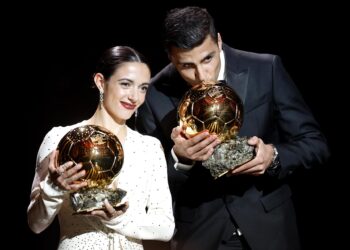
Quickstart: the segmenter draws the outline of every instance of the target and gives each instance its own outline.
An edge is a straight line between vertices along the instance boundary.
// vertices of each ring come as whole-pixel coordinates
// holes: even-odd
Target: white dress
[[[105,221],[92,216],[74,215],[70,203],[68,193],[57,188],[48,177],[48,156],[57,146],[60,140],[67,132],[76,127],[86,125],[86,120],[75,125],[64,127],[55,127],[48,132],[41,145],[37,157],[37,165],[31,193],[31,200],[28,210],[40,225],[43,231],[53,220],[58,214],[60,226],[60,241],[58,249],[143,249],[142,239],[151,239],[165,241],[171,240],[174,230],[174,221],[172,207],[172,202],[167,179],[167,169],[164,154],[159,140],[153,137],[142,135],[128,127],[126,139],[123,145],[124,155],[124,163],[117,179],[118,187],[127,191],[126,199],[129,203],[129,208],[124,214],[110,221]]]

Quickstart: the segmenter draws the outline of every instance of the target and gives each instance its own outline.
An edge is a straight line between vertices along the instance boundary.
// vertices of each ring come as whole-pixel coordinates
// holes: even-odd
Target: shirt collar
[[[218,81],[225,80],[225,58],[223,50],[221,50],[220,53],[220,59],[221,65],[218,77],[217,81],[218,79]]]

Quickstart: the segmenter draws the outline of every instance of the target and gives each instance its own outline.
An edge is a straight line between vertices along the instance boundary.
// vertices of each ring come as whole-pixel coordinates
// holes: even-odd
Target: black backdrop
[[[21,243],[32,249],[54,249],[58,239],[57,221],[41,234],[37,235],[31,232],[26,223],[26,212],[35,166],[36,153],[44,136],[52,126],[73,124],[89,117],[94,113],[98,98],[96,90],[92,89],[91,74],[96,57],[106,48],[116,45],[129,45],[143,53],[150,60],[153,75],[168,62],[161,45],[161,27],[166,11],[173,7],[197,4],[208,9],[216,21],[217,27],[225,43],[239,49],[280,55],[285,66],[302,93],[327,137],[332,151],[332,158],[325,166],[311,171],[300,171],[291,179],[301,236],[304,249],[339,249],[341,244],[340,224],[345,222],[345,209],[341,194],[345,189],[345,173],[338,141],[341,136],[340,120],[335,117],[335,106],[340,113],[343,106],[337,104],[341,98],[339,86],[342,82],[335,76],[340,73],[335,58],[341,54],[339,34],[343,32],[338,12],[328,6],[309,7],[286,4],[273,6],[230,3],[230,8],[216,0],[216,4],[197,1],[187,1],[186,5],[178,2],[158,5],[156,9],[154,2],[144,6],[136,4],[104,3],[75,6],[56,4],[36,6],[22,6],[21,11],[15,16],[18,27],[10,29],[15,38],[15,51],[19,53],[14,62],[15,74],[10,75],[15,82],[10,93],[17,92],[21,98],[21,108],[15,116],[19,114],[25,139],[21,138],[21,143],[25,148],[21,165],[20,186],[22,190],[16,198],[16,214],[15,229],[8,232],[20,235]]]

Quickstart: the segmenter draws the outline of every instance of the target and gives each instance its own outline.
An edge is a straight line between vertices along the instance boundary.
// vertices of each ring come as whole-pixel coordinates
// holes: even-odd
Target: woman
[[[143,249],[141,240],[145,239],[167,241],[172,237],[174,230],[174,222],[171,199],[167,179],[166,161],[159,140],[152,137],[142,135],[126,126],[126,122],[144,101],[150,79],[150,70],[142,55],[130,47],[117,46],[109,49],[103,54],[97,65],[94,81],[100,93],[100,102],[93,116],[89,119],[67,127],[54,127],[45,137],[38,152],[36,171],[32,187],[31,200],[28,209],[28,222],[30,227],[35,233],[39,233],[46,229],[57,214],[60,224],[60,241],[58,249]],[[56,148],[61,138],[69,131],[74,128],[83,125],[98,125],[106,128],[115,134],[121,142],[124,150],[124,163],[118,177],[118,187],[127,191],[127,199],[119,209],[113,207],[105,200],[105,209],[92,211],[87,215],[74,215],[69,199],[69,191],[75,191],[85,186],[87,182],[75,182],[86,174],[81,164],[74,165],[70,162],[57,166],[57,158],[58,152]]]

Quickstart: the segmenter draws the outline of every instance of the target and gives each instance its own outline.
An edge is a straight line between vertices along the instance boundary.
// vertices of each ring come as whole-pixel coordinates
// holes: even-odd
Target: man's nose
[[[199,66],[198,68],[197,66],[196,73],[196,79],[200,81],[201,82],[206,81],[207,79],[206,73],[205,72],[203,68]]]

